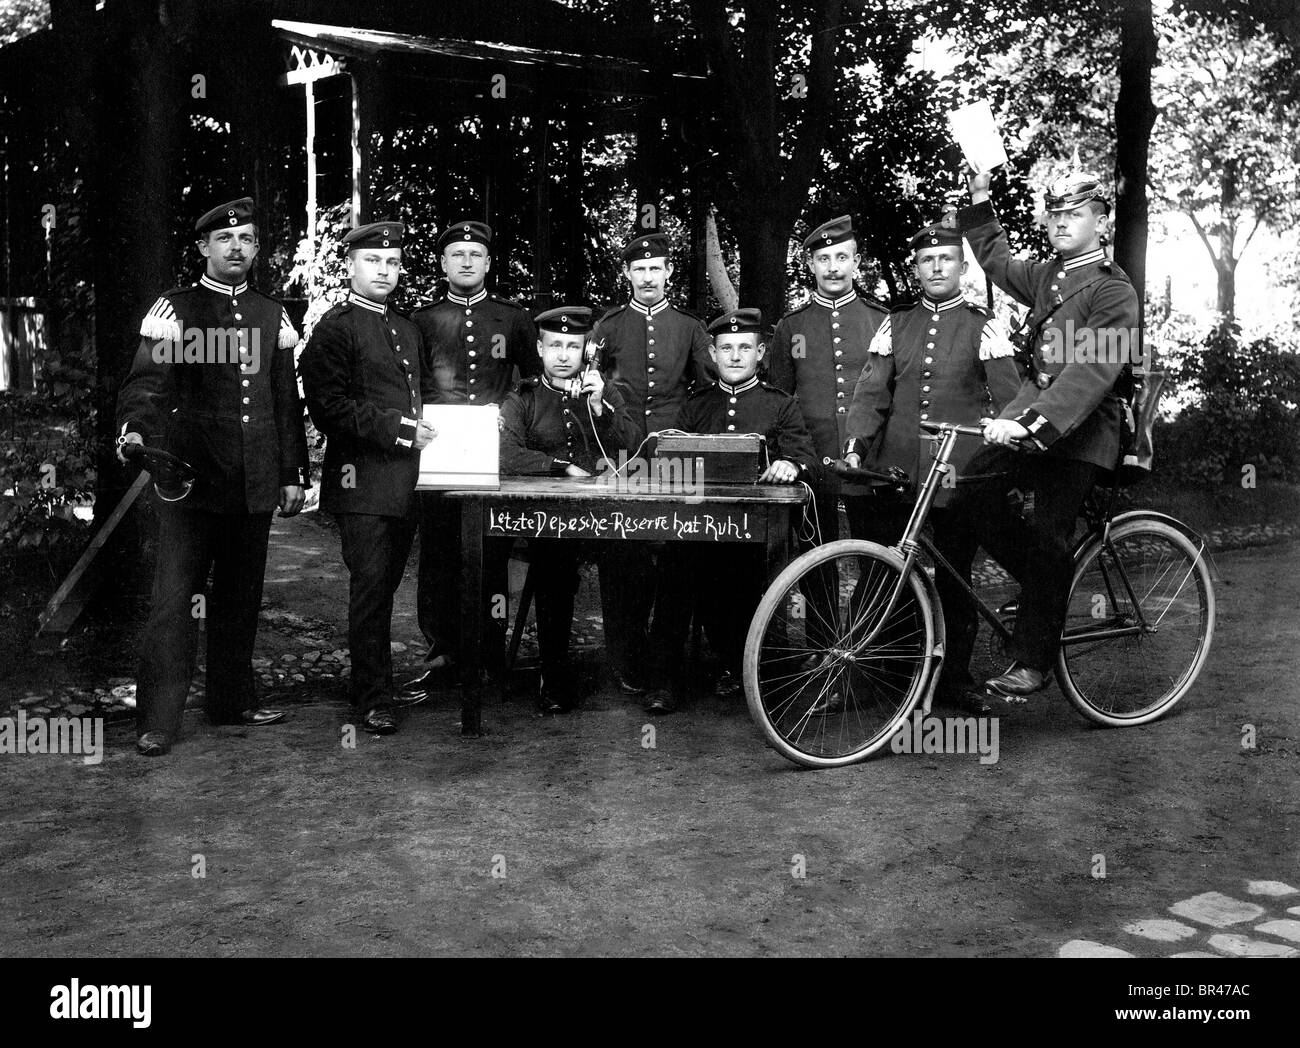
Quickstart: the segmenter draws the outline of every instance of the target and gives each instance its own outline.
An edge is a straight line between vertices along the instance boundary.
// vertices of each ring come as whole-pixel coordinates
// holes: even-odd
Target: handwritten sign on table
[[[489,537],[623,539],[650,541],[763,542],[763,534],[751,527],[750,514],[742,510],[711,511],[688,506],[680,508],[654,507],[645,511],[618,509],[576,509],[572,511],[488,509],[485,535]]]

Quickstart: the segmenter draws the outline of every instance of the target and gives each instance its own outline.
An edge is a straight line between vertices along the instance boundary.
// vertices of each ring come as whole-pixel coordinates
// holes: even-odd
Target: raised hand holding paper
[[[986,172],[1008,162],[1008,157],[989,104],[985,99],[949,112],[948,119],[953,138],[961,148],[964,156],[973,169],[978,172]]]

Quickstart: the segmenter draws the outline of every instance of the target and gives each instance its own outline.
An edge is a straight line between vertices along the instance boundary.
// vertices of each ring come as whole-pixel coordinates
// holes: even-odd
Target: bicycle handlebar
[[[946,431],[953,431],[960,435],[969,436],[983,437],[984,432],[981,427],[947,423],[940,423],[923,421],[919,423],[921,430],[934,435],[938,435]],[[1036,452],[1040,450],[1036,444],[1027,439],[1017,438],[1010,441],[1008,446],[1018,450],[1029,452]]]

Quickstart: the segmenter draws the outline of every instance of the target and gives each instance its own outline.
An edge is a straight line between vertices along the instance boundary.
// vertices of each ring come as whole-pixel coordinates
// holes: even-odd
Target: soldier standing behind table
[[[185,499],[160,506],[158,549],[151,610],[143,638],[137,688],[137,750],[148,757],[166,753],[178,735],[194,667],[200,617],[207,626],[205,710],[214,724],[266,725],[282,719],[282,711],[257,708],[252,661],[273,510],[292,516],[303,507],[308,458],[292,351],[299,338],[280,303],[249,288],[247,277],[260,248],[252,199],[245,196],[207,212],[195,224],[206,271],[195,284],[163,293],[142,321],[140,346],[118,398],[119,443],[145,443],[173,453],[194,467],[198,476]],[[214,584],[207,615],[195,615],[196,597],[201,600],[210,568]]]
[[[443,299],[415,311],[411,316],[429,348],[436,403],[475,406],[500,405],[511,389],[515,371],[522,379],[540,372],[534,323],[523,307],[486,289],[485,282],[491,269],[493,233],[488,224],[463,219],[447,227],[436,242],[448,287]],[[461,616],[465,613],[460,591],[461,504],[439,492],[420,492],[419,571],[417,606],[420,628],[428,644],[429,670],[408,685],[414,702],[424,698],[433,676],[459,658]],[[485,576],[489,593],[506,593],[509,543],[489,543],[485,551]],[[492,618],[484,608],[491,652],[500,652],[504,621]]]
[[[786,315],[777,323],[767,369],[773,385],[797,396],[804,417],[808,424],[819,463],[839,458],[847,437],[847,416],[856,382],[868,360],[868,346],[888,314],[884,308],[860,295],[853,285],[861,260],[851,218],[845,214],[816,228],[803,240],[807,265],[815,280],[815,291],[806,305]],[[823,471],[814,490],[813,517],[820,531],[818,542],[828,542],[840,538],[839,500],[842,495],[847,507],[869,495],[867,486],[839,482],[830,471]],[[805,597],[818,614],[810,617],[812,640],[817,647],[830,642],[830,632],[823,629],[819,637],[817,623],[829,622],[836,586],[831,567],[805,584]]]
[[[608,386],[597,367],[584,367],[585,341],[591,329],[591,309],[566,305],[537,316],[537,351],[544,369],[541,377],[526,380],[504,400],[500,420],[500,456],[502,474],[587,477],[600,472],[601,459],[618,460],[619,452],[635,446],[636,428],[616,387]],[[537,705],[543,714],[565,713],[576,704],[576,689],[568,654],[575,595],[579,584],[578,566],[584,552],[597,556],[603,567],[606,557],[617,556],[625,544],[612,540],[586,544],[570,540],[530,539],[530,573],[534,586],[539,647],[542,669]],[[569,383],[581,383],[576,391]]]
[[[686,688],[684,648],[694,595],[713,649],[723,667],[713,691],[722,698],[734,696],[741,688],[741,663],[746,631],[759,603],[766,580],[763,549],[748,545],[681,542],[666,544],[662,577],[661,606],[667,640],[663,661],[668,687],[652,691],[647,707],[654,713],[669,713],[682,701]],[[814,449],[796,397],[760,380],[757,373],[766,348],[761,310],[737,309],[719,316],[707,327],[714,340],[710,352],[720,378],[693,393],[680,415],[678,429],[700,434],[757,433],[764,437],[768,461],[757,482],[768,484],[791,484],[816,477]]]
[[[378,734],[394,733],[399,728],[393,689],[390,637],[394,594],[401,581],[416,528],[415,488],[419,471],[419,452],[436,434],[421,418],[422,405],[435,395],[427,351],[416,325],[386,304],[400,277],[403,223],[380,221],[352,230],[342,241],[348,256],[350,288],[347,300],[331,308],[316,325],[300,362],[309,411],[316,426],[327,437],[320,508],[333,514],[339,526],[344,561],[349,571],[348,637],[351,660],[351,698],[364,730]]]
[[[603,314],[591,337],[605,346],[601,366],[622,395],[638,434],[631,451],[639,451],[647,434],[675,427],[690,386],[710,377],[709,340],[701,320],[674,307],[665,295],[673,273],[670,239],[663,233],[650,233],[633,238],[622,249],[623,275],[630,287],[630,301]],[[608,648],[619,690],[632,695],[644,694],[648,658],[647,637],[657,580],[651,553],[646,544],[636,543],[601,562],[601,596]]]
[[[1097,353],[1096,346],[1127,346],[1139,323],[1137,294],[1126,274],[1106,256],[1102,243],[1109,230],[1109,206],[1099,180],[1078,171],[1056,182],[1048,195],[1046,229],[1055,254],[1043,263],[1014,259],[989,197],[987,172],[970,178],[971,204],[957,218],[988,278],[1031,309],[1025,325],[1031,341],[1030,372],[1013,401],[984,426],[985,447],[969,461],[967,473],[991,478],[957,488],[940,549],[958,571],[968,577],[977,547],[982,546],[1022,584],[1008,670],[987,682],[983,695],[972,699],[983,704],[1023,697],[1046,686],[1047,674],[1059,650],[1073,568],[1072,541],[1082,504],[1096,483],[1118,464],[1121,403],[1117,387],[1123,376],[1128,355]],[[942,675],[948,690],[968,688],[970,648],[961,643],[974,634],[967,625],[975,615],[962,594],[941,573],[939,590],[950,634]],[[1011,441],[1026,442],[1046,453],[1034,454],[1012,449]],[[1008,496],[1015,489],[1025,497],[1020,511],[1012,510]]]

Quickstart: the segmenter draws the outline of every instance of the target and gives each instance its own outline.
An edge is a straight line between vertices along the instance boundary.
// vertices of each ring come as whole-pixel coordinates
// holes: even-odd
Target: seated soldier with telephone
[[[766,351],[762,315],[758,309],[736,309],[716,318],[707,328],[713,340],[709,353],[720,378],[692,393],[680,415],[677,428],[695,434],[756,433],[764,436],[769,462],[755,482],[765,484],[789,484],[811,479],[815,453],[797,398],[757,378],[758,369]],[[692,597],[697,598],[711,646],[724,666],[714,691],[725,698],[738,692],[745,634],[762,595],[765,577],[761,548],[737,544],[668,543],[664,555],[673,565],[662,577],[669,590],[661,595],[665,611],[667,650],[657,652],[659,666],[668,666],[668,686],[652,690],[645,705],[648,712],[665,713],[673,711],[685,692],[683,647],[689,625]]]
[[[500,417],[500,467],[502,475],[527,475],[589,477],[597,473],[601,459],[618,459],[618,451],[634,448],[638,435],[618,390],[607,384],[594,362],[596,347],[585,344],[592,327],[592,311],[585,307],[562,306],[537,316],[538,348],[544,374],[525,380],[503,401]],[[568,540],[530,539],[530,566],[536,599],[538,638],[542,668],[538,702],[542,714],[566,712],[575,706],[575,684],[568,660],[569,637],[584,545]],[[620,555],[620,543],[603,542],[598,551],[601,557]]]

